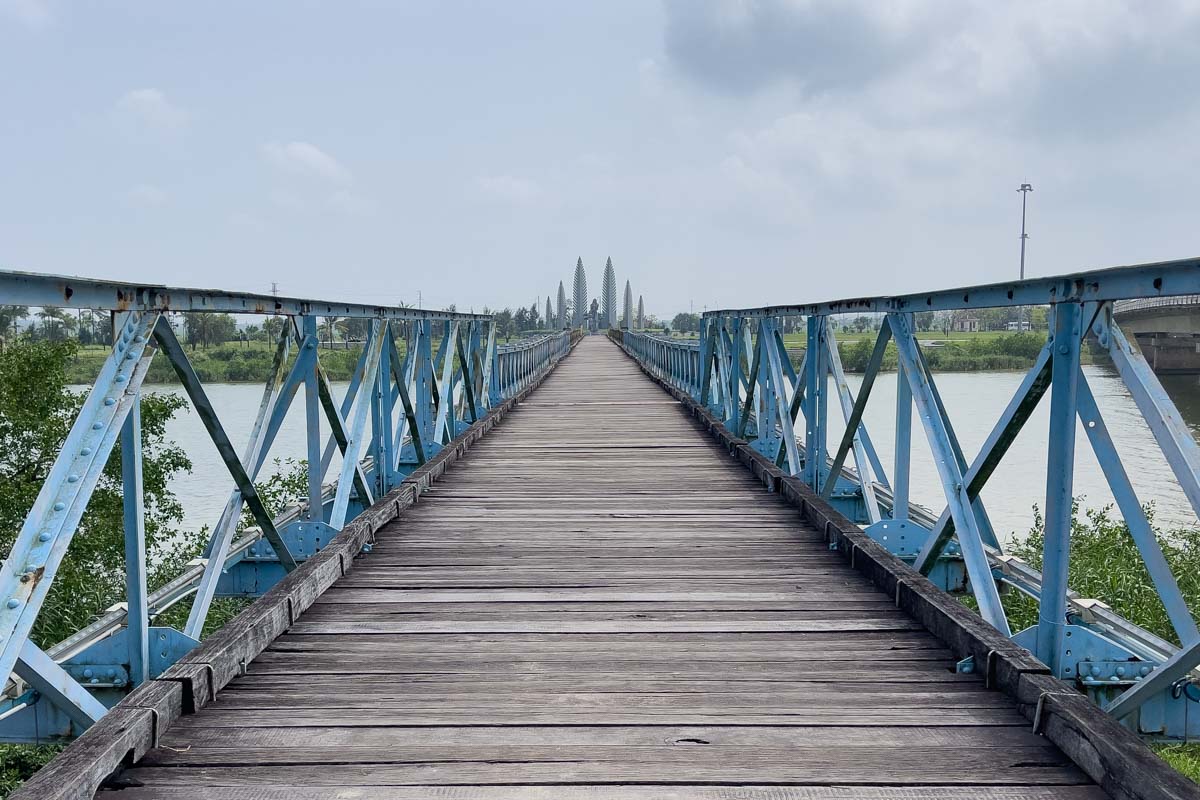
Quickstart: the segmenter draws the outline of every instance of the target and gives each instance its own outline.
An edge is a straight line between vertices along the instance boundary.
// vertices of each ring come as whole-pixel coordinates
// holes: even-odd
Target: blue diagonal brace
[[[1026,374],[965,476],[968,497],[975,500],[1044,395],[1050,384],[1050,345],[1046,344],[1040,353],[1034,365]],[[942,513],[913,567],[926,575],[932,569],[941,553],[954,534],[955,527],[953,519],[947,508]]]
[[[155,328],[155,337],[174,369],[236,485],[264,536],[274,548],[282,566],[290,572],[298,565],[275,527],[273,522],[225,431],[206,393],[169,324],[161,318]]]
[[[156,313],[131,313],[115,337],[115,342],[13,544],[10,554],[0,565],[0,681],[11,672],[33,626],[47,594],[142,383],[154,352],[149,335],[160,316]]]
[[[1162,551],[1154,531],[1147,519],[1110,436],[1086,377],[1081,372],[1078,379],[1077,394],[1078,415],[1127,526],[1169,618],[1182,644],[1186,646],[1200,639],[1200,633]]]
[[[946,500],[959,532],[958,537],[981,616],[1006,636],[1012,635],[1001,603],[975,515],[972,510],[963,475],[931,386],[931,382],[921,360],[917,343],[911,330],[910,315],[892,312],[888,317],[897,346],[900,365],[909,381],[942,484]]]
[[[50,657],[31,642],[25,641],[22,646],[14,670],[20,678],[68,716],[80,729],[87,729],[104,715],[107,709]]]

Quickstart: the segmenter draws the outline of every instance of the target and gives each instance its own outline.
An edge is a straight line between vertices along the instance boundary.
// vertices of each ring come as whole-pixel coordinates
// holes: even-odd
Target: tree
[[[369,330],[369,320],[365,318],[357,317],[355,318],[347,318],[342,329],[347,340],[363,342],[367,341]]]
[[[536,301],[531,306],[529,310],[530,329],[536,329],[540,327],[541,321],[539,316],[538,305]]]
[[[693,313],[679,313],[674,317],[671,327],[675,330],[681,332],[699,332],[699,316]]]
[[[494,323],[498,337],[507,339],[515,335],[517,328],[514,318],[513,312],[508,307],[502,310],[497,312],[493,315]]]
[[[645,315],[643,297],[639,295],[637,307],[636,326],[639,329],[645,329]]]
[[[572,327],[579,327],[583,325],[588,305],[588,297],[586,276],[582,259],[578,258],[573,281],[573,306]]]
[[[214,344],[219,344],[232,340],[236,334],[236,322],[233,316],[229,314],[203,313],[189,313],[184,316],[184,325],[186,337],[193,349],[198,345],[204,348]]]
[[[514,326],[516,331],[524,331],[529,329],[529,314],[528,309],[521,307],[517,311],[513,317]]]
[[[16,340],[19,331],[18,322],[29,317],[29,310],[27,306],[11,305],[13,306],[0,306],[0,337],[4,340]]]
[[[557,302],[557,314],[554,328],[561,329],[568,327],[568,302],[563,283],[561,280],[558,287]]]
[[[61,308],[44,307],[36,314],[42,322],[44,339],[55,341],[67,338],[74,330],[77,325],[77,320]]]
[[[603,277],[602,294],[602,326],[608,328],[615,328],[617,323],[617,294],[615,273],[610,256],[607,261]]]
[[[545,316],[544,325],[546,329],[554,329],[556,326],[554,320],[554,316],[551,302],[551,298],[548,296],[546,297]]]
[[[327,344],[327,349],[333,349],[333,342],[339,319],[338,317],[325,317],[323,327],[325,335],[325,340]]]
[[[626,330],[630,329],[633,324],[633,306],[630,282],[627,280],[624,291],[623,314],[621,327]]]
[[[263,320],[263,328],[267,337],[273,342],[277,342],[286,323],[285,317],[269,317]]]

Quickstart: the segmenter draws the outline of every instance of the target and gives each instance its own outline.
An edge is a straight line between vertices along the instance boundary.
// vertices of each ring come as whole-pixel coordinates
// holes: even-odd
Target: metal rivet
[[[104,401],[104,406],[111,406],[115,405],[115,399],[111,397],[107,397]]]
[[[79,474],[70,474],[67,479],[68,483],[74,483],[78,482],[79,478]]]
[[[102,423],[98,422],[94,423],[93,422],[92,429],[95,430],[99,430],[103,427]]]
[[[38,540],[43,543],[48,541],[51,539],[51,535],[48,531],[44,531],[38,536]]]
[[[61,502],[56,502],[53,506],[54,511],[62,511],[65,507],[65,503]]]
[[[94,672],[90,669],[85,669],[83,673],[84,678],[89,678],[93,677]]]
[[[80,452],[81,455],[86,456],[91,455],[92,451],[90,447],[83,447]]]
[[[116,377],[116,382],[121,383],[125,382],[127,380],[127,376],[124,374],[118,374]]]
[[[15,598],[11,598],[13,599],[8,600],[6,604],[8,609],[15,609],[20,605],[20,601]]]

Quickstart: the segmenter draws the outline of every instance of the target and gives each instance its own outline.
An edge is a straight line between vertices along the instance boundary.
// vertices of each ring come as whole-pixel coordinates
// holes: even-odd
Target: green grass
[[[1187,744],[1152,745],[1152,749],[1173,768],[1193,781],[1200,783],[1200,743],[1189,743]]]

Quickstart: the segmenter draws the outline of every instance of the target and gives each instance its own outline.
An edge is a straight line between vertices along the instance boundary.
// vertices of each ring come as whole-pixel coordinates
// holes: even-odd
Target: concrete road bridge
[[[1183,296],[1141,298],[1117,302],[1114,306],[1114,315],[1127,335],[1134,337],[1141,351],[1157,374],[1200,374],[1200,295],[1181,295]]]
[[[699,340],[676,340],[626,328],[591,337],[569,329],[499,346],[491,317],[2,272],[2,303],[112,311],[115,343],[0,571],[0,737],[13,742],[56,736],[76,739],[12,798],[254,798],[670,800],[816,800],[1200,798],[1200,790],[1156,758],[1144,741],[1194,738],[1200,725],[1200,632],[1137,498],[1079,364],[1085,342],[1106,350],[1189,501],[1200,511],[1200,451],[1146,361],[1113,319],[1114,301],[1200,294],[1200,261],[1186,260],[922,294],[707,312]],[[165,586],[147,587],[139,407],[152,358],[169,361],[229,471],[226,502],[203,555]],[[1051,304],[1049,340],[976,455],[964,453],[913,330],[914,311]],[[1074,453],[1086,445],[1095,452],[1173,630],[1149,631],[1069,587]],[[102,470],[119,445],[124,499],[127,600],[52,647],[29,637]],[[248,441],[235,444],[165,315],[176,311],[278,315],[286,320]],[[1046,537],[1040,570],[1003,551],[980,494],[1015,437],[1042,401],[1050,405],[1044,504]],[[309,483],[306,501],[272,517],[254,485],[289,412],[304,415]],[[363,317],[370,332],[346,395],[336,398],[320,361],[318,317]],[[879,311],[885,318],[859,390],[852,392],[842,369],[831,316]],[[899,373],[894,403],[895,460],[881,461],[862,420],[886,355],[894,351]],[[913,436],[923,437],[934,456],[945,504],[928,510],[909,501]],[[219,631],[199,641],[215,597],[258,598]],[[781,325],[799,316],[808,344],[800,366],[787,359]],[[1014,631],[1006,600],[1027,595],[1040,609],[1034,625]],[[162,612],[182,602],[191,610],[181,630],[163,624]],[[845,435],[829,435],[830,413],[843,416]],[[237,525],[246,508],[256,525]]]

